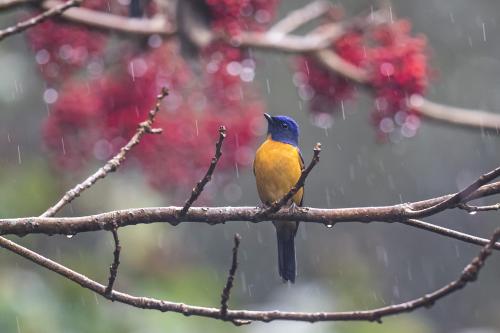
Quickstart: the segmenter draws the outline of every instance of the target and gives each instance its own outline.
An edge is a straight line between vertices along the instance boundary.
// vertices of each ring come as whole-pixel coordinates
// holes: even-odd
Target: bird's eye
[[[287,127],[288,129],[288,125],[285,123],[280,124],[282,125],[282,127],[286,129]]]

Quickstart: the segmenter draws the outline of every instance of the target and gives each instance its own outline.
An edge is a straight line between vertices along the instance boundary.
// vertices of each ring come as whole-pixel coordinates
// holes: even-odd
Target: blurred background
[[[456,278],[464,267],[478,251],[478,247],[398,224],[376,223],[339,223],[329,230],[322,225],[302,223],[296,238],[298,276],[295,285],[284,285],[278,277],[275,232],[271,223],[233,222],[215,226],[185,223],[175,227],[160,223],[119,229],[123,251],[115,288],[128,293],[217,308],[230,262],[233,235],[238,232],[242,237],[237,277],[229,307],[255,310],[336,311],[372,308],[405,301],[436,289]],[[423,120],[416,136],[379,143],[368,113],[373,107],[373,98],[362,90],[355,100],[344,102],[344,115],[335,113],[326,126],[317,127],[295,85],[291,58],[275,52],[251,51],[255,64],[254,87],[270,114],[286,114],[295,118],[301,126],[301,146],[305,160],[309,161],[314,143],[321,142],[323,146],[321,161],[307,179],[305,203],[309,206],[330,208],[396,204],[428,198],[456,191],[500,163],[500,140],[497,136]],[[279,332],[500,332],[500,256],[495,254],[481,272],[479,280],[427,309],[384,319],[383,324],[347,322],[310,324],[290,322],[256,323],[238,328],[215,320],[142,310],[108,301],[3,249],[0,258],[0,332],[192,332],[272,331]],[[0,43],[0,214],[2,218],[39,215],[68,189],[102,165],[103,161],[93,157],[77,168],[61,168],[54,164],[54,154],[48,148],[44,127],[53,107],[52,84],[39,73],[36,57],[22,33]],[[411,20],[414,32],[425,34],[431,49],[430,64],[436,71],[426,96],[432,101],[467,108],[491,110],[498,113],[500,108],[500,46],[498,42],[500,3],[496,1],[425,0],[392,2],[394,14]],[[76,216],[134,207],[178,205],[189,195],[190,187],[185,184],[174,191],[161,189],[170,187],[167,177],[153,184],[134,156],[126,166],[97,184],[62,211],[59,215]],[[102,283],[106,281],[113,250],[111,233],[77,234],[73,237],[34,235],[10,238]],[[250,206],[259,204],[252,171],[251,162],[224,169],[200,204]],[[498,211],[470,215],[454,209],[428,219],[432,223],[488,238],[500,221]],[[366,13],[377,3],[357,1],[334,1],[344,7],[347,15]],[[265,121],[259,117],[252,124],[254,138],[247,143],[251,154],[264,137]],[[275,20],[308,2],[293,0],[280,3]],[[0,16],[1,27],[7,27],[23,17],[11,11]],[[217,134],[202,138],[209,147],[205,156],[210,156]],[[200,173],[196,171],[190,182],[194,186]],[[166,167],[158,160],[154,170]],[[479,202],[495,203],[495,198]],[[229,135],[235,131],[229,123]],[[106,46],[112,50],[116,43]]]

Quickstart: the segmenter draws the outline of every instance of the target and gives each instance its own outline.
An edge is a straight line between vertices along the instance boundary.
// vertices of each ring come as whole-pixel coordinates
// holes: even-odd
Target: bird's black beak
[[[264,113],[264,116],[268,122],[268,123],[272,123],[273,121],[273,120],[272,116],[267,113]]]

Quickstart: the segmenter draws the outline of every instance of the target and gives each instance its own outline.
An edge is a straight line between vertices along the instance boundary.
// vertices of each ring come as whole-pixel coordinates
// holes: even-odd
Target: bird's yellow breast
[[[300,177],[302,168],[302,162],[298,148],[288,144],[267,139],[257,150],[254,162],[254,170],[259,197],[264,203],[269,204],[282,198],[296,183]],[[294,202],[299,205],[303,196],[303,188],[292,198]]]

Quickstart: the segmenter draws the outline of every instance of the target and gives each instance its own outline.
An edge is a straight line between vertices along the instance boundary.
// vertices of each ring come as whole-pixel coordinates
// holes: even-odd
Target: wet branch
[[[389,206],[324,209],[308,207],[297,207],[292,211],[284,209],[274,213],[262,214],[263,209],[255,207],[191,207],[184,217],[178,219],[178,213],[181,207],[160,207],[142,208],[121,210],[87,216],[73,217],[28,217],[4,219],[0,219],[0,235],[10,235],[44,234],[51,235],[55,234],[72,235],[84,232],[92,232],[102,230],[110,230],[114,227],[120,228],[132,225],[147,224],[164,222],[175,225],[180,222],[189,223],[207,223],[211,225],[237,221],[251,221],[256,223],[271,220],[285,220],[327,224],[354,222],[395,222],[408,220],[407,213],[408,209],[419,210],[434,206],[454,196],[455,193],[416,202]],[[484,185],[474,192],[466,201],[485,197],[500,194],[500,182]]]
[[[484,211],[493,211],[500,210],[500,203],[496,203],[498,204],[480,206],[476,206],[467,204],[459,204],[457,207],[466,211],[470,213],[474,213]]]
[[[222,154],[221,150],[223,142],[226,137],[226,130],[225,126],[220,126],[218,132],[219,130],[219,137],[216,143],[215,147],[215,152],[214,156],[211,161],[210,165],[205,175],[196,185],[193,189],[191,194],[177,216],[181,217],[185,216],[187,212],[193,203],[197,200],[199,196],[202,192],[206,184],[212,179],[213,173]]]
[[[370,310],[335,312],[295,312],[273,311],[228,310],[223,315],[221,309],[189,305],[151,298],[133,296],[125,293],[112,290],[109,294],[105,292],[107,287],[87,277],[41,255],[17,244],[3,237],[0,237],[0,246],[60,275],[78,284],[84,288],[89,289],[110,300],[130,305],[138,308],[180,313],[186,316],[199,316],[222,320],[228,320],[237,323],[248,323],[248,321],[256,321],[269,322],[275,320],[285,320],[310,322],[325,321],[374,321],[381,322],[382,318],[387,316],[410,312],[423,307],[429,308],[437,301],[463,288],[470,282],[475,281],[487,258],[491,255],[493,246],[500,237],[500,229],[497,229],[492,237],[479,253],[464,269],[458,278],[443,287],[423,296],[407,302]]]
[[[100,179],[107,177],[108,173],[116,171],[126,158],[128,152],[141,141],[144,134],[157,134],[161,133],[161,129],[152,128],[156,116],[160,109],[161,102],[168,94],[168,90],[164,87],[161,92],[157,97],[155,107],[148,114],[148,118],[139,124],[136,132],[126,145],[122,147],[118,153],[103,166],[81,183],[77,185],[67,192],[56,204],[45,211],[40,217],[49,217],[53,216],[63,207],[75,199],[85,190],[89,188],[93,185]]]
[[[235,234],[234,239],[234,246],[232,252],[232,260],[226,283],[224,288],[221,294],[221,301],[220,314],[223,319],[227,316],[228,308],[228,302],[230,298],[230,293],[233,286],[235,276],[238,265],[238,251],[241,239],[241,237],[239,234]],[[242,321],[235,322],[236,325],[249,324],[249,321],[242,322]]]
[[[489,183],[495,179],[500,176],[500,167],[482,175],[475,181],[471,184],[459,192],[455,194],[449,198],[433,206],[418,210],[413,210],[410,208],[406,213],[408,218],[415,218],[432,215],[440,212],[446,209],[453,208],[462,203],[474,193],[478,189],[482,186]]]
[[[78,6],[81,4],[82,0],[69,0],[68,2],[59,4],[47,10],[41,14],[26,20],[18,23],[13,26],[7,28],[0,31],[0,41],[10,36],[24,31],[52,17],[56,16],[61,15],[70,8]],[[11,1],[10,4],[15,5],[15,2]]]
[[[318,0],[310,3],[301,8],[294,10],[289,12],[286,17],[282,19],[270,28],[269,32],[275,33],[279,33],[284,34],[289,33],[310,22],[328,13],[328,11],[334,6],[330,2],[322,0]]]
[[[113,289],[113,286],[117,276],[118,271],[118,267],[120,263],[120,257],[121,247],[119,239],[118,234],[117,228],[112,228],[111,231],[113,238],[114,244],[113,261],[110,267],[110,271],[108,280],[108,284],[104,292],[106,295],[110,296]]]
[[[451,229],[432,224],[430,223],[415,219],[407,219],[409,220],[398,221],[398,222],[408,226],[414,227],[423,230],[428,231],[447,237],[459,240],[468,243],[482,246],[486,245],[490,240],[483,238],[464,233]],[[500,243],[493,244],[493,249],[500,250]]]
[[[259,49],[296,54],[312,54],[326,69],[336,72],[349,79],[371,89],[368,72],[347,62],[331,51],[330,47],[334,41],[344,34],[347,25],[351,23],[355,25],[361,22],[360,17],[340,23],[326,23],[314,31],[303,36],[289,33],[298,27],[314,20],[323,14],[327,6],[320,1],[291,12],[267,32],[243,32],[235,37],[219,35],[208,29],[200,29],[186,35],[193,37],[192,42],[199,47],[204,47],[215,41],[222,41],[237,47]],[[168,39],[177,36],[179,27],[170,19],[162,15],[147,19],[129,18],[84,8],[74,8],[60,15],[62,19],[93,28],[117,32],[128,35],[151,35],[156,34]],[[417,111],[425,118],[445,124],[500,134],[500,114],[493,112],[461,108],[432,102],[421,97],[409,101],[411,108]],[[57,0],[48,0],[40,2],[27,0],[0,0],[0,10],[14,7],[21,4],[39,6],[48,10],[52,10],[64,4]],[[375,15],[364,19],[369,24],[379,24],[387,21],[387,15]],[[196,37],[203,35],[201,39]]]

